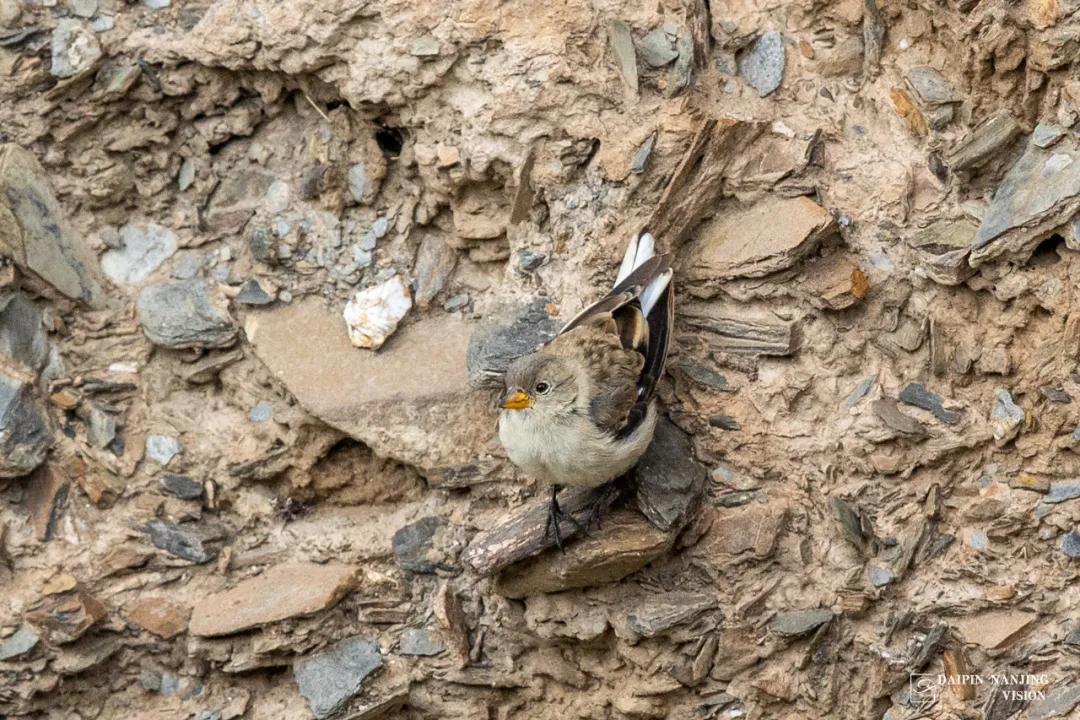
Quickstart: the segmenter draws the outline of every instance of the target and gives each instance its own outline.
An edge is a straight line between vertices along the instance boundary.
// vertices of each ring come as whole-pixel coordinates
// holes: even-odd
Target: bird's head
[[[499,402],[499,407],[505,411],[533,410],[539,414],[566,412],[571,409],[578,395],[576,379],[572,368],[563,359],[542,353],[536,353],[516,359],[510,364],[505,377],[506,391]]]

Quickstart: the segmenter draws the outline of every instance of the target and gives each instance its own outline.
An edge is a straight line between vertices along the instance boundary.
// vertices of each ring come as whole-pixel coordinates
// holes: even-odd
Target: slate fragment
[[[0,144],[0,253],[11,257],[19,267],[40,277],[68,298],[82,301],[95,308],[104,307],[105,301],[101,276],[95,256],[87,244],[71,230],[64,216],[45,172],[33,154],[14,143]]]
[[[155,546],[178,558],[198,564],[204,564],[216,558],[226,534],[223,527],[212,524],[199,524],[195,523],[179,524],[157,520],[153,520],[146,524],[145,528]]]
[[[816,629],[822,625],[832,620],[835,615],[831,609],[825,608],[808,609],[779,613],[768,623],[769,629],[775,634],[785,636],[797,636],[804,635]]]
[[[524,303],[508,303],[490,311],[478,325],[469,340],[466,360],[469,382],[474,387],[501,386],[502,377],[510,363],[517,358],[535,351],[542,345],[551,340],[562,327],[562,323],[548,315],[544,298],[538,298]]]
[[[923,383],[909,383],[901,392],[899,396],[900,402],[931,412],[939,420],[948,424],[956,424],[962,416],[958,413],[946,410],[942,398],[936,394],[928,390]]]
[[[416,573],[435,573],[438,569],[453,570],[453,566],[447,566],[435,557],[436,536],[450,524],[442,517],[429,516],[401,528],[393,535],[392,548],[399,567]]]
[[[379,646],[373,641],[361,638],[349,638],[312,657],[300,660],[294,666],[294,676],[300,692],[307,701],[314,716],[320,719],[329,717],[340,711],[361,689],[365,680],[383,665]]]
[[[661,530],[671,531],[682,527],[690,518],[700,499],[708,473],[707,469],[695,460],[690,436],[666,418],[661,418],[657,424],[653,440],[633,471],[633,476],[638,507],[647,518]]]
[[[236,341],[237,332],[228,313],[212,304],[206,285],[201,280],[193,280],[170,282],[145,287],[139,294],[136,305],[137,313],[145,335],[154,344],[173,349],[192,348],[215,348],[228,346]]]
[[[636,54],[629,26],[626,22],[618,20],[611,20],[608,24],[608,37],[609,45],[615,58],[616,64],[624,83],[630,92],[636,96],[639,88]]]
[[[1024,150],[997,187],[972,242],[971,263],[974,267],[1004,255],[1025,261],[1040,243],[1053,231],[1067,224],[1080,208],[1080,141],[1071,133],[1048,145],[1043,132],[1030,138]]]
[[[883,398],[874,401],[871,405],[874,414],[883,421],[885,425],[905,437],[916,440],[920,440],[926,437],[927,432],[923,424],[914,418],[901,412],[898,407],[896,400],[889,398]]]

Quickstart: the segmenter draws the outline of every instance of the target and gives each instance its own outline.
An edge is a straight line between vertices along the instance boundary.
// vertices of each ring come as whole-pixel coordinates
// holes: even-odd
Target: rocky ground
[[[742,0],[639,3],[309,0],[0,0],[0,659],[0,715],[58,720],[130,718],[940,718],[1067,718],[1080,703],[1077,563],[1080,553],[1080,221],[1080,4],[1071,0]],[[647,225],[677,258],[677,333],[661,393],[668,422],[605,523],[558,554],[541,542],[545,491],[509,466],[494,434],[493,389],[509,359],[537,345],[610,284],[627,238]],[[566,498],[570,512],[586,513],[587,495]]]

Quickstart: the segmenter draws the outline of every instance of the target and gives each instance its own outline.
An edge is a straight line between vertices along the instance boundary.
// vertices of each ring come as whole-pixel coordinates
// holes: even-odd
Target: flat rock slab
[[[650,602],[632,601],[633,607],[626,616],[626,625],[634,634],[643,637],[654,637],[662,635],[676,626],[689,624],[705,613],[718,607],[716,596],[705,594],[678,592],[665,592],[652,598]]]
[[[23,626],[18,629],[14,634],[0,641],[0,661],[7,661],[29,653],[38,643],[40,639],[38,634],[29,627]]]
[[[948,424],[955,424],[960,421],[961,417],[959,413],[945,409],[944,400],[938,395],[928,390],[923,383],[909,383],[901,392],[898,398],[900,402],[931,412],[939,420]]]
[[[297,663],[294,668],[294,675],[301,694],[308,701],[310,709],[316,718],[326,718],[340,711],[361,689],[364,680],[383,665],[378,644],[373,641],[359,638],[350,638],[333,646],[326,651]]]
[[[440,638],[424,628],[410,628],[405,630],[401,637],[400,648],[402,654],[416,656],[432,656],[437,655],[445,650],[445,646]]]
[[[1071,136],[1048,148],[1041,147],[1032,139],[1000,184],[972,242],[971,265],[976,266],[986,261],[1007,254],[1024,260],[1052,230],[1067,223],[1080,207],[1080,143]]]
[[[0,254],[9,255],[19,267],[40,277],[68,298],[85,301],[95,308],[105,304],[101,275],[93,252],[68,225],[46,175],[35,156],[14,143],[0,145]]]
[[[770,196],[747,207],[734,207],[718,213],[715,219],[705,225],[686,253],[680,269],[681,274],[688,282],[709,284],[733,278],[764,276],[790,267],[816,248],[820,241],[835,231],[834,219],[827,210],[806,197],[788,198]]]
[[[1052,718],[1067,717],[1080,702],[1080,685],[1057,689],[1047,694],[1045,698],[1032,705],[1027,713],[1028,720],[1048,720]]]
[[[424,470],[475,462],[495,433],[495,413],[493,400],[469,387],[466,375],[466,350],[474,325],[447,317],[428,318],[399,328],[389,342],[377,352],[351,346],[343,321],[318,298],[310,298],[299,303],[249,314],[245,331],[257,355],[307,410],[328,424],[369,446],[379,456],[392,458]]]
[[[448,521],[441,517],[429,516],[403,527],[394,533],[392,547],[397,563],[402,569],[419,573],[434,573],[441,569],[451,572],[454,568],[442,562],[441,554],[435,549],[436,539],[448,526]]]
[[[1038,618],[1035,614],[1016,611],[995,611],[967,617],[956,621],[955,626],[966,642],[976,644],[989,649],[994,649],[1007,646]]]
[[[590,536],[567,545],[565,554],[555,552],[547,553],[509,568],[500,575],[497,582],[497,591],[504,596],[517,598],[615,582],[638,570],[667,551],[673,543],[673,535],[660,530],[639,514],[626,510],[616,510],[604,518],[601,528]]]
[[[333,606],[357,585],[355,570],[348,566],[336,564],[320,565],[311,563],[279,564],[259,576],[243,581],[232,589],[209,596],[196,605],[193,611],[189,628],[192,634],[203,637],[213,637],[233,634],[292,617],[310,615]]]
[[[942,220],[931,225],[911,237],[909,241],[919,260],[921,268],[931,280],[943,285],[952,286],[961,283],[976,271],[968,263],[972,242],[979,226],[967,218],[955,220]]]
[[[918,65],[910,68],[905,75],[905,79],[915,93],[921,103],[925,106],[934,106],[962,102],[964,98],[953,87],[937,70],[927,65]]]
[[[27,612],[25,617],[28,622],[42,630],[49,641],[55,644],[65,644],[75,641],[108,615],[108,608],[99,600],[80,586],[75,590],[48,597]]]

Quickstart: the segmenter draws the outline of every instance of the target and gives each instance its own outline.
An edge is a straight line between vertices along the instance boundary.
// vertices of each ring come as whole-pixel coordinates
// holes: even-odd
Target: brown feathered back
[[[647,259],[605,296],[570,320],[545,350],[551,354],[580,360],[587,369],[593,390],[590,412],[596,425],[620,437],[628,436],[642,421],[664,370],[673,315],[673,288],[670,280],[646,318],[642,310],[641,295],[651,283],[666,274],[670,277],[672,256],[665,254]]]

